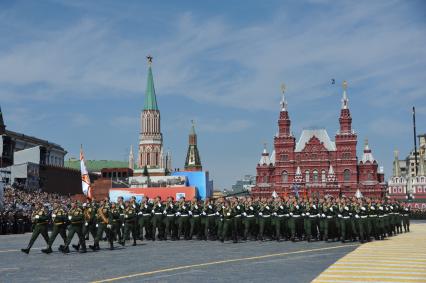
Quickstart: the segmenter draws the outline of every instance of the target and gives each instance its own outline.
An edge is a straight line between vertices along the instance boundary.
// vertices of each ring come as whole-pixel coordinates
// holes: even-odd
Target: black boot
[[[63,246],[62,252],[68,254],[66,253],[70,253],[69,246],[65,246],[64,248]]]
[[[110,245],[110,250],[113,250],[114,248],[113,242],[111,240]]]
[[[30,248],[24,248],[26,249],[21,249],[21,251],[27,254],[29,254]]]
[[[45,249],[40,250],[44,253],[47,254],[53,253],[52,252],[52,251],[51,247],[49,247]]]
[[[80,245],[78,244],[79,245],[72,244],[72,247],[77,251],[79,251]]]

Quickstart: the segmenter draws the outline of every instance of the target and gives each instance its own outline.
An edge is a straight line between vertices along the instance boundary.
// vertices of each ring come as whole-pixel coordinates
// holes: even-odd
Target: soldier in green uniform
[[[203,204],[202,211],[202,216],[201,221],[203,229],[203,234],[202,236],[204,240],[208,240],[210,235],[211,237],[215,228],[215,222],[216,212],[214,209],[214,204],[212,199],[206,198]]]
[[[233,210],[229,201],[225,201],[223,205],[223,209],[222,209],[220,214],[221,214],[223,221],[223,225],[222,236],[221,234],[220,239],[223,243],[226,240],[233,225]]]
[[[155,241],[157,232],[158,229],[158,239],[161,240],[163,239],[162,223],[164,207],[164,204],[162,204],[160,196],[157,196],[154,202],[152,209],[152,240]]]
[[[249,197],[246,202],[245,205],[245,210],[243,213],[243,221],[244,231],[243,238],[245,241],[247,240],[249,235],[255,235],[256,216],[258,215],[257,207],[255,205],[252,201],[253,200]]]
[[[285,214],[287,213],[284,205],[280,198],[276,198],[274,201],[273,206],[273,216],[272,221],[275,228],[275,234],[274,236],[276,241],[280,241],[283,228],[286,226],[285,219]]]
[[[84,220],[85,220],[83,228],[83,233],[85,237],[86,240],[89,240],[89,233],[92,234],[93,239],[95,239],[96,235],[96,217],[97,205],[95,200],[90,201],[92,202],[88,202],[83,204]]]
[[[125,245],[125,241],[126,239],[130,239],[130,231],[132,234],[133,242],[132,246],[136,246],[136,241],[137,237],[136,232],[137,227],[136,225],[137,221],[136,217],[137,215],[135,205],[128,201],[125,202],[124,219],[124,236],[121,244],[124,246]]]
[[[164,240],[168,240],[169,236],[172,240],[175,240],[175,220],[176,208],[173,202],[173,197],[168,197],[167,202],[163,211],[164,215],[163,221],[164,227]]]
[[[116,203],[111,203],[111,208],[110,213],[112,222],[110,223],[111,225],[110,234],[111,238],[115,240],[117,239],[120,244],[122,243],[121,225],[121,215],[120,217],[121,212]]]
[[[121,196],[120,195],[117,199],[117,207],[120,211],[120,229],[118,233],[122,236],[120,237],[124,238],[124,208],[125,210],[124,198]]]
[[[54,202],[53,210],[51,216],[53,227],[53,229],[49,239],[48,246],[46,249],[42,249],[42,252],[47,254],[52,253],[52,249],[51,248],[58,234],[62,237],[65,246],[66,240],[66,236],[67,216],[65,212],[62,208],[60,204],[61,203],[56,202],[55,204]]]
[[[190,208],[189,212],[190,216],[189,220],[190,224],[189,239],[193,238],[194,233],[197,233],[197,239],[201,239],[201,222],[200,218],[201,212],[201,206],[198,202],[197,198],[195,196],[190,204]]]
[[[37,203],[36,208],[32,214],[33,231],[32,234],[30,241],[26,249],[21,249],[21,251],[27,254],[28,254],[32,246],[36,240],[40,233],[48,245],[49,241],[48,232],[48,222],[49,218],[48,217],[47,210],[42,204],[38,204]]]
[[[237,244],[240,234],[241,236],[242,218],[242,214],[245,210],[245,208],[243,204],[237,199],[239,198],[234,198],[231,204],[231,208],[233,209],[233,221],[232,234],[233,242]]]
[[[113,246],[113,238],[109,233],[112,227],[111,223],[112,221],[112,214],[111,216],[109,205],[103,200],[101,200],[98,208],[96,212],[96,223],[97,233],[94,241],[94,245],[89,245],[89,249],[90,248],[94,251],[100,250],[99,243],[102,238],[104,231],[107,233],[107,237],[109,241],[111,251],[114,247]]]
[[[265,198],[261,200],[261,202],[258,214],[259,225],[259,229],[258,240],[263,241],[264,239],[264,235],[265,231],[267,231],[270,226],[272,211],[272,206],[267,199],[265,199]]]
[[[144,228],[145,230],[145,239],[151,239],[152,237],[151,221],[152,215],[152,204],[149,199],[150,198],[146,197],[142,201],[138,214],[139,230],[139,239],[143,241],[144,235]]]
[[[223,217],[223,210],[225,207],[225,199],[223,198],[219,198],[221,199],[217,199],[214,204],[214,208],[216,216],[215,217],[215,224],[213,232],[214,237],[212,238],[219,241],[223,233],[224,220]]]
[[[187,203],[184,197],[182,197],[178,202],[178,206],[176,215],[177,215],[178,230],[178,234],[177,239],[179,240],[183,235],[183,239],[188,240],[189,236],[189,216],[190,204]]]
[[[344,243],[348,236],[351,223],[350,220],[350,214],[349,216],[350,210],[349,206],[346,202],[346,198],[342,198],[339,207],[338,216],[340,220],[339,219],[340,225],[340,234],[342,243]]]
[[[61,246],[60,245],[59,250],[64,253],[69,253],[69,245],[71,242],[74,235],[75,234],[77,234],[79,239],[79,244],[80,244],[82,248],[81,248],[80,252],[85,253],[86,251],[85,239],[82,230],[82,225],[84,220],[84,216],[83,211],[78,205],[78,201],[74,201],[71,205],[71,209],[68,212],[68,219],[70,223],[69,227],[68,228],[67,240],[65,246]]]
[[[310,242],[312,238],[312,224],[313,220],[317,217],[317,209],[315,204],[314,204],[312,199],[311,198],[311,202],[307,202],[303,205],[303,209],[302,216],[304,216],[304,225],[305,237],[308,242]]]

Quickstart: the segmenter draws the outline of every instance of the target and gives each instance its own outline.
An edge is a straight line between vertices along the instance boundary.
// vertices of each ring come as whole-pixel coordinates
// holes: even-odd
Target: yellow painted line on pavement
[[[424,240],[426,236],[426,224],[413,224],[410,233],[405,233],[390,237],[383,241],[376,241],[367,243],[359,247],[336,262],[327,269],[311,282],[317,283],[320,282],[346,282],[344,283],[356,282],[426,282],[426,241]]]
[[[241,258],[222,260],[190,265],[180,266],[162,269],[151,271],[145,272],[126,275],[113,278],[103,279],[95,281],[92,281],[92,283],[110,282],[115,281],[144,276],[173,271],[198,267],[202,267],[222,264],[229,263],[246,261],[263,259],[267,258],[284,256],[288,255],[305,253],[338,249],[348,247],[357,246],[360,244],[347,244],[349,245],[344,245],[313,249],[302,250],[291,252],[287,252],[271,254]]]

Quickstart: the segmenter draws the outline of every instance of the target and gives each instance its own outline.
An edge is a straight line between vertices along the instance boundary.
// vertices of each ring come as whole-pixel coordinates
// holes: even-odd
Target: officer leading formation
[[[79,243],[71,247],[82,253],[86,253],[86,242],[91,234],[94,243],[88,247],[94,251],[100,250],[100,241],[106,240],[110,249],[114,249],[114,242],[124,247],[129,240],[134,247],[138,241],[196,240],[226,241],[231,240],[235,243],[243,241],[262,241],[266,240],[285,241],[333,241],[350,242],[357,241],[364,243],[373,240],[381,240],[405,232],[409,232],[410,209],[407,205],[394,200],[349,197],[334,198],[330,196],[322,198],[299,198],[290,196],[282,198],[262,198],[240,197],[199,200],[182,198],[176,201],[171,197],[164,201],[159,196],[154,199],[146,198],[139,204],[134,197],[127,201],[120,197],[114,202],[110,202],[109,197],[99,201],[89,201],[85,203],[73,202],[66,208],[59,202],[54,204],[54,209],[50,213],[45,206],[38,205],[32,215],[32,235],[28,247],[21,251],[28,254],[37,237],[41,234],[48,246],[41,252],[48,254],[52,252],[52,246],[59,233],[63,242],[58,249],[64,253],[69,253],[71,243],[76,233]],[[52,233],[48,235],[48,225],[52,225]]]

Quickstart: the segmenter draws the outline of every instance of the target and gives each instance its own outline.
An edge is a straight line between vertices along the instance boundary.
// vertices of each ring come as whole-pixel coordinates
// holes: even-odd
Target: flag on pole
[[[278,195],[275,190],[274,190],[272,194],[272,198],[277,198],[278,196]]]
[[[91,188],[89,175],[86,167],[85,162],[82,145],[81,147],[80,154],[80,164],[81,170],[82,186],[82,190],[85,196],[91,200],[92,198],[92,188]]]

